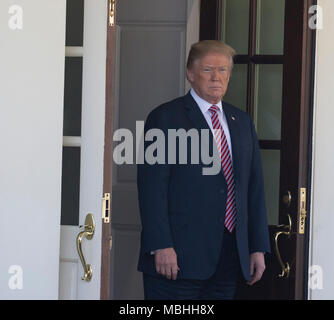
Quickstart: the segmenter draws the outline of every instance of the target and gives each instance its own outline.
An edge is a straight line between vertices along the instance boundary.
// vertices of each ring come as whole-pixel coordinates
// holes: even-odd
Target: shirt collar
[[[190,93],[200,108],[202,112],[202,113],[206,113],[213,104],[210,103],[205,100],[199,96],[193,88],[191,88]],[[222,113],[223,109],[222,108],[222,103],[220,100],[219,103],[215,104],[215,105],[219,107],[219,109]]]

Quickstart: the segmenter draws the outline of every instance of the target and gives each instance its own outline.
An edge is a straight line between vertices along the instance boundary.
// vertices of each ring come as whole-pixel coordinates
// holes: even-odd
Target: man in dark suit
[[[197,163],[190,163],[189,141],[174,154],[179,160],[181,151],[187,147],[188,163],[168,163],[172,151],[164,146],[165,161],[157,163],[146,161],[138,166],[137,185],[142,226],[141,243],[138,270],[143,272],[145,299],[233,299],[237,281],[240,272],[250,285],[260,280],[265,269],[264,254],[270,250],[264,195],[263,178],[259,146],[253,123],[248,114],[221,100],[227,89],[233,65],[234,50],[222,42],[209,40],[194,44],[190,51],[187,64],[187,77],[192,87],[187,95],[166,103],[156,108],[148,115],[145,125],[145,135],[152,129],[159,129],[167,137],[171,130],[187,130],[196,129],[201,138],[205,130],[209,132],[210,152],[219,157],[220,166],[217,174],[203,174],[203,169],[208,165],[201,160]],[[145,141],[145,151],[152,145],[153,141]],[[205,150],[204,144],[200,144],[199,151]]]

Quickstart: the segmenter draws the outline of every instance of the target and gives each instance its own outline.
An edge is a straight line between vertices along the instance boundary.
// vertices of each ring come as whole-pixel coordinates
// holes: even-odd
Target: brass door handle
[[[279,225],[278,227],[286,229],[285,231],[280,231],[276,232],[275,237],[275,247],[276,255],[281,266],[282,270],[281,274],[279,274],[279,277],[282,278],[288,278],[290,274],[290,266],[288,262],[284,263],[281,257],[279,250],[278,244],[278,240],[279,236],[283,234],[287,236],[288,238],[291,236],[292,232],[292,222],[291,217],[288,213],[287,217],[288,215],[289,224],[287,225]]]
[[[86,264],[86,263],[82,250],[82,238],[85,236],[87,240],[91,240],[93,237],[95,230],[95,223],[94,218],[92,214],[88,214],[86,217],[85,221],[84,230],[79,233],[76,239],[76,241],[77,251],[81,261],[84,271],[84,275],[81,279],[88,282],[91,280],[92,276],[92,268],[90,264]]]

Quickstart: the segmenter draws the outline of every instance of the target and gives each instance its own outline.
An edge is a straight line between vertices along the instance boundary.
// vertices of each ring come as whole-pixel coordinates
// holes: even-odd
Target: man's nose
[[[215,69],[213,69],[211,75],[211,80],[215,81],[213,80],[219,80],[219,75],[217,70]]]

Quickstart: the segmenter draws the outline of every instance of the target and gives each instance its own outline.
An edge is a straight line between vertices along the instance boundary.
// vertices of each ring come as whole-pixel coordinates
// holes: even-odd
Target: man
[[[235,292],[237,280],[240,271],[250,286],[261,278],[265,268],[264,253],[270,250],[264,195],[263,179],[259,146],[253,123],[248,114],[222,101],[227,89],[233,65],[234,50],[223,42],[208,40],[194,44],[190,51],[187,63],[187,77],[192,87],[187,95],[164,104],[153,110],[149,115],[145,124],[145,133],[154,128],[160,129],[167,136],[170,129],[198,130],[200,136],[204,129],[208,130],[221,162],[221,169],[217,175],[203,175],[204,163],[171,164],[167,162],[170,150],[166,147],[166,162],[162,163],[138,165],[137,184],[142,227],[140,256],[137,269],[143,272],[145,299],[233,299]],[[145,150],[149,147],[150,143],[146,141]]]

